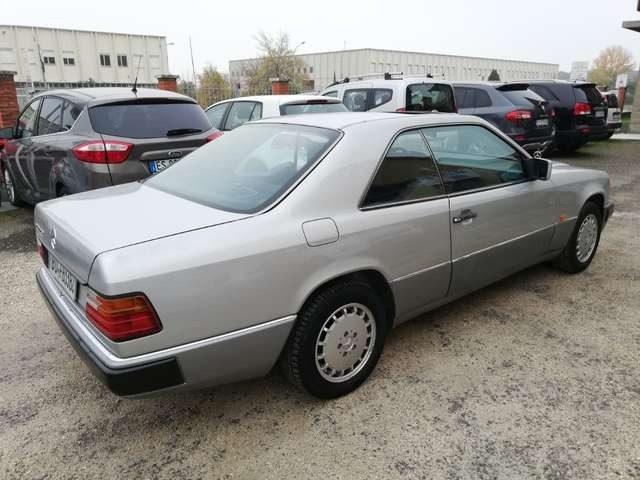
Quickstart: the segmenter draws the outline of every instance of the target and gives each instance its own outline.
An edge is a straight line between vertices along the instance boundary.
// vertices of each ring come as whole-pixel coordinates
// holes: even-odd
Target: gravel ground
[[[261,380],[190,393],[176,393],[146,400],[121,400],[109,393],[88,371],[56,327],[37,292],[34,275],[40,263],[34,251],[31,210],[0,213],[0,478],[161,478],[280,479],[284,478],[549,479],[640,479],[640,143],[612,142],[594,145],[561,160],[610,172],[617,211],[604,233],[598,254],[588,271],[570,277],[545,266],[534,267],[392,331],[377,370],[357,392],[335,401],[319,402],[293,389],[277,373]]]

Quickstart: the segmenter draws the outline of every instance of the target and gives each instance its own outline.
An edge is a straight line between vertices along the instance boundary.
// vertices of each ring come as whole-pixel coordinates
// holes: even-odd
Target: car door
[[[445,297],[449,286],[451,267],[450,262],[449,203],[436,167],[421,132],[417,129],[400,133],[390,144],[363,198],[361,207],[368,226],[367,233],[370,237],[363,240],[394,276],[392,286],[396,300],[398,317],[409,316],[427,305]]]
[[[16,125],[16,133],[17,138],[12,146],[11,151],[14,151],[9,158],[11,169],[18,190],[25,193],[27,197],[36,201],[37,195],[37,185],[35,171],[35,152],[38,146],[36,141],[38,113],[41,105],[42,99],[38,98],[27,105],[18,118]]]
[[[451,226],[452,272],[450,295],[456,296],[484,286],[539,261],[549,249],[555,226],[554,215],[555,198],[551,183],[530,179],[525,172],[523,161],[524,155],[506,139],[483,125],[450,125],[423,129],[437,164],[450,200]]]
[[[51,175],[54,164],[65,156],[65,152],[60,147],[61,138],[59,134],[65,131],[62,123],[64,100],[58,97],[46,96],[43,100],[38,116],[37,129],[37,134],[34,138],[33,163],[34,183],[37,187],[38,193],[38,201],[50,198],[55,198],[56,194],[51,179]]]

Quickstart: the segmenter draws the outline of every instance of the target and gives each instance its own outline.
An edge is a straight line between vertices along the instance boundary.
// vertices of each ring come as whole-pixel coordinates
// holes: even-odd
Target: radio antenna
[[[139,56],[138,64],[136,70],[136,74],[134,82],[132,89],[131,89],[134,94],[137,94],[137,88],[138,76],[140,68],[142,57],[142,55]]]

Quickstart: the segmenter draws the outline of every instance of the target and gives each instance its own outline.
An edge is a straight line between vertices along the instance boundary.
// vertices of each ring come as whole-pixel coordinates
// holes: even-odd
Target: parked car
[[[178,164],[146,180],[40,203],[34,211],[38,248],[44,264],[37,274],[38,284],[61,329],[98,376],[118,395],[133,396],[161,390],[221,384],[265,375],[279,361],[293,383],[322,398],[341,396],[357,388],[375,368],[389,328],[531,265],[550,260],[566,272],[577,273],[588,267],[595,254],[602,230],[613,210],[607,173],[532,158],[518,144],[479,117],[452,115],[405,115],[381,113],[342,113],[284,117],[250,122],[194,152]]]
[[[530,89],[549,102],[555,113],[556,136],[555,141],[557,148],[561,151],[568,152],[576,150],[589,141],[606,138],[608,134],[606,123],[607,109],[606,103],[593,83],[553,80],[537,81],[528,81]]]
[[[265,118],[297,114],[343,112],[348,111],[340,101],[316,95],[264,95],[243,97],[223,101],[213,104],[204,111],[213,125],[221,131],[229,131],[240,126],[249,121]]]
[[[321,94],[325,96],[337,98],[342,101],[350,111],[359,112],[367,111],[420,113],[437,111],[438,112],[451,113],[457,111],[453,90],[450,83],[423,76],[404,76],[400,74],[392,74],[386,73],[383,78],[376,78],[372,75],[364,75],[355,80],[347,78],[340,82],[336,82],[323,90]]]
[[[547,101],[529,89],[527,83],[466,82],[453,82],[458,113],[478,116],[490,122],[514,140],[529,152],[544,151],[552,145],[555,132],[552,109]]]
[[[622,113],[618,101],[617,91],[611,91],[603,92],[602,94],[607,104],[608,109],[607,120],[607,129],[608,131],[607,138],[610,138],[618,130],[622,127]]]
[[[165,168],[220,134],[212,126],[199,105],[191,98],[164,90],[138,89],[136,93],[127,88],[86,88],[48,91],[33,98],[20,114],[12,134],[5,147],[6,159],[1,165],[11,203],[18,206],[25,202],[34,204],[40,201],[102,187],[139,180]]]

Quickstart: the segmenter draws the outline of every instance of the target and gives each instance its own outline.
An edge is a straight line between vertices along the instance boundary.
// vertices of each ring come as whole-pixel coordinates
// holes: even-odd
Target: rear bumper
[[[292,315],[221,335],[153,352],[131,357],[118,357],[105,346],[87,324],[75,303],[66,298],[46,269],[42,268],[36,275],[37,282],[44,299],[58,325],[73,347],[95,376],[99,378],[114,394],[122,396],[141,396],[168,389],[204,387],[259,377],[268,373],[276,362],[285,344],[296,316]]]
[[[618,129],[622,128],[623,125],[621,121],[619,122],[611,122],[607,123],[607,128],[609,132],[614,131]]]
[[[602,125],[598,126],[590,126],[587,135],[588,140],[600,140],[608,138],[609,131],[607,125]]]

